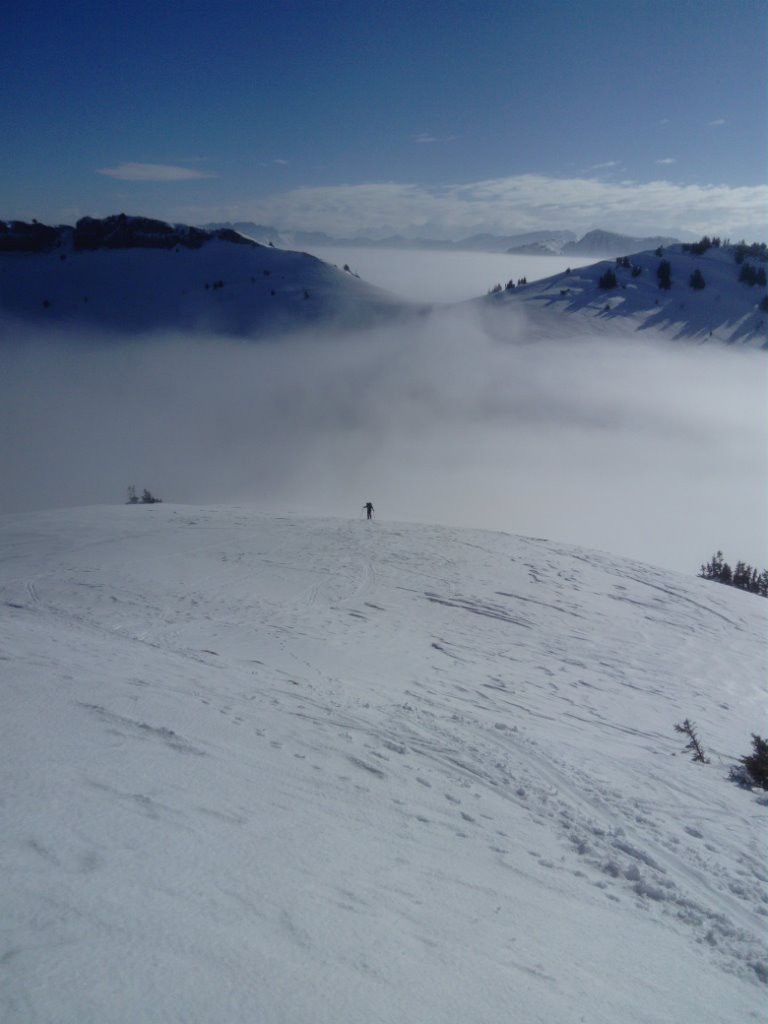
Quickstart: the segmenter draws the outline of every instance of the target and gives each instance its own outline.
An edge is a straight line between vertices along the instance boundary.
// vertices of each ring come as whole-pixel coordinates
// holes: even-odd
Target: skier
[[[367,520],[371,520],[373,515],[374,509],[373,504],[369,501],[364,504],[363,508],[366,512]]]

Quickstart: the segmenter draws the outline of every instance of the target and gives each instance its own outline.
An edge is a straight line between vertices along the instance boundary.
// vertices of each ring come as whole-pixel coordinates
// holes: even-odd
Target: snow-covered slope
[[[35,251],[0,251],[0,311],[34,327],[93,327],[132,332],[153,330],[206,331],[249,336],[319,325],[337,328],[367,326],[402,315],[414,307],[306,253],[281,250],[221,233],[193,247],[182,242],[165,246],[163,237],[150,237],[148,244],[79,246],[73,242],[72,229],[47,229],[61,232],[54,246]],[[196,229],[164,225],[175,232],[201,232]]]
[[[742,1024],[762,1019],[765,1006],[766,881],[764,799],[727,781],[728,765],[764,727],[767,601],[698,579],[547,541],[429,526],[258,516],[246,508],[154,506],[70,510],[0,518],[0,629],[3,925],[0,934],[0,1015],[7,1024],[193,1022],[526,1022]],[[692,764],[672,726],[688,715],[695,720],[711,763]]]
[[[548,278],[520,288],[501,291],[479,300],[482,305],[490,304],[523,310],[529,323],[531,336],[567,337],[582,333],[592,337],[605,333],[614,335],[647,332],[676,339],[684,338],[746,344],[756,347],[765,346],[768,335],[768,313],[759,307],[766,294],[765,287],[751,286],[739,281],[740,266],[734,261],[734,247],[713,248],[698,256],[681,245],[667,248],[660,257],[652,250],[628,256],[630,267],[621,266],[616,260],[603,261]],[[660,290],[657,271],[662,258],[671,265],[671,289]],[[609,270],[616,274],[616,286],[606,289],[599,287],[600,278]],[[698,290],[690,286],[691,275],[698,270],[704,278],[704,287]]]

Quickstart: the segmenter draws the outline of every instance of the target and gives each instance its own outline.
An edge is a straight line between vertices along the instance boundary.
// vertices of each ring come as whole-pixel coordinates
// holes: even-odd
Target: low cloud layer
[[[719,546],[730,556],[763,565],[765,559],[765,366],[763,353],[643,341],[526,342],[524,323],[515,337],[456,310],[439,312],[417,326],[333,338],[314,336],[255,344],[166,336],[138,339],[17,338],[0,353],[2,510],[7,512],[61,505],[122,502],[128,484],[148,488],[167,501],[198,503],[253,502],[266,509],[357,517],[364,501],[373,500],[380,519],[432,521],[497,529],[598,547],[691,572]]]
[[[581,232],[597,227],[643,236],[677,229],[760,240],[765,232],[768,186],[736,187],[712,184],[677,184],[662,180],[640,183],[633,181],[606,181],[598,176],[563,178],[529,174],[433,188],[415,184],[379,183],[302,188],[205,212],[188,210],[185,215],[194,221],[223,219],[252,220],[288,229],[319,230],[336,235],[393,234],[422,235],[438,238],[458,238],[485,231],[500,234],[533,230],[569,228]]]
[[[517,281],[524,276],[531,283],[563,272],[568,268],[576,268],[594,263],[594,257],[554,256],[525,256],[506,253],[495,253],[428,250],[413,250],[348,246],[314,246],[312,254],[338,267],[347,265],[364,280],[409,301],[433,303],[455,303],[484,295],[497,284],[505,285],[509,280]]]

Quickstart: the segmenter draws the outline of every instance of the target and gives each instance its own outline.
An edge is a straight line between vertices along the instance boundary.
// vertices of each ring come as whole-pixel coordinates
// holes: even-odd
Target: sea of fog
[[[167,332],[144,335],[39,333],[0,348],[0,511],[123,502],[129,484],[169,501],[192,503],[248,502],[264,509],[355,518],[369,499],[381,520],[432,522],[481,527],[575,543],[694,573],[720,547],[728,559],[766,566],[765,352],[640,338],[592,337],[588,321],[573,319],[573,335],[531,343],[523,319],[499,323],[470,305],[440,306],[427,318],[341,335],[320,331],[253,342]]]
[[[596,263],[594,258],[527,256],[499,253],[449,252],[425,250],[336,247],[313,247],[312,254],[340,268],[346,265],[366,281],[390,291],[407,300],[431,302],[455,302],[473,298],[486,293],[497,284],[502,284],[525,277],[529,282],[553,276],[567,269]]]

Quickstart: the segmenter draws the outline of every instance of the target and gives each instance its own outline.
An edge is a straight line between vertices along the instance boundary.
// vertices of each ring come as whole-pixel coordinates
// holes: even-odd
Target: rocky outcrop
[[[59,245],[61,240],[61,229],[41,224],[36,221],[29,223],[21,221],[0,221],[0,252],[36,252],[47,251]]]
[[[37,222],[28,223],[21,221],[0,221],[0,252],[46,252],[59,247],[71,239],[72,248],[77,251],[136,248],[169,249],[180,247],[197,249],[210,240],[216,239],[254,247],[259,244],[229,228],[210,231],[185,225],[174,225],[151,218],[120,214],[101,219],[86,217],[79,220],[74,228],[66,226],[51,227]]]
[[[99,220],[87,217],[81,219],[76,224],[73,237],[73,247],[78,250],[141,248],[171,249],[178,246],[195,249],[199,248],[206,242],[214,238],[252,246],[259,244],[240,235],[232,229],[222,229],[210,231],[184,225],[172,225],[163,221],[144,217],[131,217],[121,214]]]

